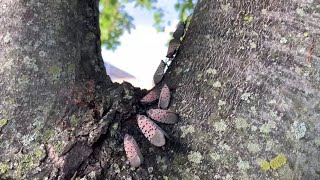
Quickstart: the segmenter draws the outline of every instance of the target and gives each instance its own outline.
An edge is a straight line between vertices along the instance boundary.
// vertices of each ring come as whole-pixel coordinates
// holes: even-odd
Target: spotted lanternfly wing
[[[143,157],[137,143],[134,138],[130,135],[126,134],[124,138],[124,147],[126,154],[127,158],[129,161],[131,166],[135,167],[139,167],[142,163],[143,161]]]
[[[170,93],[169,87],[166,84],[162,87],[159,98],[158,108],[165,109],[167,109],[169,105],[171,96]]]
[[[154,89],[150,90],[148,94],[143,97],[140,101],[140,102],[144,104],[148,104],[153,102],[157,100],[158,99],[159,99],[160,92],[158,88],[152,88]]]
[[[164,73],[166,65],[164,61],[162,59],[156,71],[155,72],[155,73],[153,77],[154,83],[157,84],[162,80]]]
[[[176,53],[181,43],[180,44],[180,40],[176,39],[172,39],[169,43],[169,45],[166,57],[169,58],[173,58],[173,57]]]
[[[178,119],[178,115],[177,114],[173,112],[168,110],[158,109],[151,109],[147,111],[148,116],[152,119],[162,123],[170,124],[174,124],[177,123]]]
[[[137,118],[138,125],[140,129],[144,135],[151,143],[152,144],[158,147],[164,146],[166,141],[165,139],[166,133],[155,123],[147,117],[143,115],[138,115]]]
[[[179,25],[178,23],[177,28],[173,34],[174,39],[180,40],[180,39],[184,34],[185,27],[185,23],[183,22],[179,22]]]

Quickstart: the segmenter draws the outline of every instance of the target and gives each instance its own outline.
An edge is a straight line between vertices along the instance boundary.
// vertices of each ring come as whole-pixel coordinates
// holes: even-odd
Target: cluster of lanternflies
[[[165,145],[166,141],[165,137],[169,137],[154,121],[166,124],[175,124],[178,120],[178,115],[174,112],[168,109],[171,97],[169,88],[165,83],[160,92],[155,88],[151,89],[146,96],[145,96],[139,101],[143,104],[149,104],[153,103],[158,100],[158,105],[157,109],[151,109],[146,112],[147,116],[145,115],[137,115],[137,120],[138,126],[145,137],[155,146],[160,147]],[[175,55],[177,52],[181,43],[180,39],[182,38],[185,32],[186,23],[188,23],[189,17],[185,23],[181,21],[177,26],[177,28],[173,34],[173,38],[174,39],[170,40],[168,49],[166,57],[169,58],[167,62],[161,60],[160,64],[157,69],[153,77],[154,83],[159,84],[164,76],[166,67],[168,62],[173,60]],[[128,160],[131,166],[135,167],[139,167],[143,162],[143,157],[138,145],[133,136],[126,134],[124,138],[124,147],[126,154]]]

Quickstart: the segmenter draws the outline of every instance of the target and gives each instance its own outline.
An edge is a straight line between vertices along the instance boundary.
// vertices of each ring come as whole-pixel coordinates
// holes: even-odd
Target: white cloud
[[[171,38],[169,33],[175,30],[175,27],[178,22],[178,14],[174,8],[174,3],[177,1],[165,0],[159,0],[156,5],[164,10],[164,21],[171,21],[171,25],[166,25],[170,27],[165,27],[165,32],[157,32],[153,26],[154,20],[152,12],[143,8],[135,8],[133,2],[126,5],[126,10],[134,19],[134,23],[136,28],[131,31],[131,34],[125,33],[120,39],[121,44],[115,52],[104,50],[103,48],[102,53],[104,61],[109,63],[131,74],[137,78],[136,82],[131,82],[133,85],[144,88],[151,88],[153,80],[152,79],[154,73],[162,58],[164,60],[167,51],[167,47],[166,45]]]
[[[135,86],[146,88],[152,88],[152,78],[155,71],[160,62],[161,59],[165,59],[167,49],[166,45],[170,38],[169,32],[174,31],[176,25],[172,25],[169,27],[167,27],[165,32],[156,32],[155,28],[151,26],[143,25],[136,25],[136,29],[132,30],[131,34],[126,33],[120,38],[121,46],[114,52],[103,50],[102,49],[102,53],[104,61],[114,65],[123,70],[133,75],[137,78],[138,82],[133,82]],[[176,21],[171,24],[177,24],[178,20],[174,20]]]

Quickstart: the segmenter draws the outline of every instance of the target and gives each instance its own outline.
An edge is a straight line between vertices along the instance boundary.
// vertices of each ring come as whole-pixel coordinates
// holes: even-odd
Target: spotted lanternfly
[[[158,88],[154,88],[150,90],[148,94],[143,97],[140,101],[140,102],[144,104],[148,104],[153,102],[157,100],[158,99],[159,99],[160,92]]]
[[[152,119],[162,123],[171,124],[175,124],[178,120],[178,115],[172,111],[168,110],[158,109],[151,109],[147,111],[148,116]]]
[[[151,143],[152,144],[158,147],[164,146],[166,141],[165,139],[166,133],[155,123],[147,117],[143,115],[138,115],[137,118],[138,125],[140,129],[144,135]]]
[[[153,77],[154,83],[157,84],[161,81],[165,72],[166,63],[162,60],[161,61],[156,71],[155,72],[154,76]]]
[[[124,147],[126,154],[127,158],[129,161],[131,166],[135,167],[139,167],[142,163],[143,161],[143,157],[137,143],[134,138],[130,135],[126,134],[124,138]]]
[[[165,109],[167,109],[169,105],[171,96],[170,93],[169,87],[166,84],[162,87],[159,98],[158,108]]]
[[[181,43],[180,44],[180,40],[176,39],[171,39],[173,40],[170,40],[168,49],[166,57],[169,58],[173,58],[173,57],[176,53],[178,49],[179,48]]]
[[[179,25],[178,23],[177,28],[173,34],[174,39],[180,40],[180,38],[184,35],[185,29],[185,23],[183,22],[179,22]]]

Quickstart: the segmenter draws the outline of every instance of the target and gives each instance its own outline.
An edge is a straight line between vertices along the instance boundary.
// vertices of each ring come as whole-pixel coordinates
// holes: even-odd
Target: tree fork
[[[245,179],[319,179],[320,160],[319,115],[320,109],[319,72],[319,1],[290,0],[286,1],[199,1],[186,35],[178,53],[168,69],[169,73],[164,76],[165,83],[172,87],[177,87],[173,96],[173,106],[181,117],[179,123],[166,132],[170,132],[172,141],[162,149],[151,147],[137,130],[134,114],[145,110],[136,103],[141,96],[141,92],[126,83],[122,85],[112,84],[104,73],[100,54],[97,21],[97,2],[71,1],[48,2],[45,7],[41,3],[6,0],[0,8],[1,17],[0,22],[8,26],[0,26],[0,61],[2,65],[0,69],[1,126],[0,171],[4,177],[62,177],[80,176],[92,171],[87,177],[94,177],[114,179],[128,178],[145,179]],[[142,153],[145,157],[144,164],[136,170],[130,170],[121,159],[125,153],[121,150],[122,131],[140,137],[137,142],[143,144]],[[58,171],[52,171],[52,164],[47,163],[51,157],[57,165],[68,164]],[[55,154],[64,155],[63,159]]]
[[[45,3],[34,1],[16,1],[6,0],[1,3],[0,11],[1,16],[0,22],[6,26],[0,26],[0,61],[2,65],[0,69],[1,78],[0,89],[0,118],[3,123],[1,127],[0,156],[1,167],[0,177],[19,179],[40,178],[44,177],[66,179],[100,169],[105,166],[88,162],[94,160],[95,153],[103,140],[102,136],[107,133],[110,125],[116,122],[120,124],[138,111],[140,107],[136,105],[144,92],[127,83],[121,85],[112,83],[106,73],[101,54],[98,5],[100,1],[54,1]],[[100,154],[99,158],[108,159]]]

